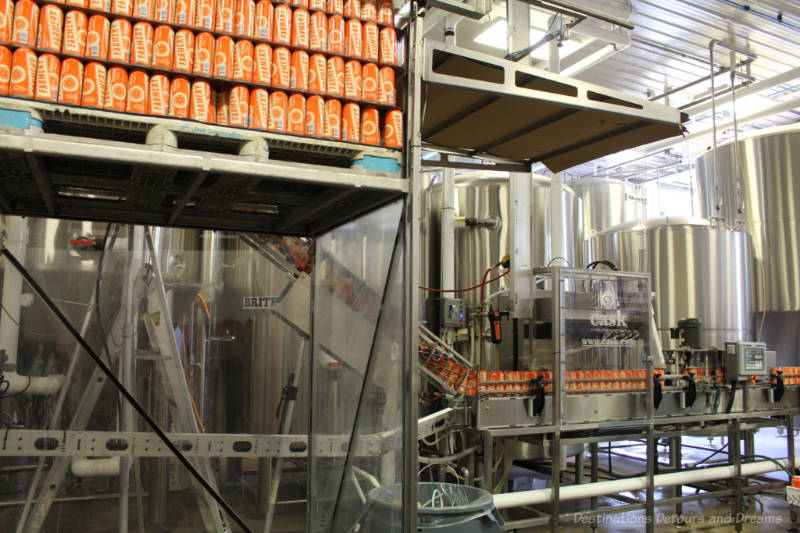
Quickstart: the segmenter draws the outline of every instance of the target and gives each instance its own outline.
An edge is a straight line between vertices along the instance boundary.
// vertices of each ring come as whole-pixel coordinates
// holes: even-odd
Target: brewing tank
[[[704,219],[683,217],[677,218],[668,217],[648,220],[645,224],[625,223],[599,233],[589,239],[587,247],[592,260],[605,259],[612,261],[622,270],[630,271],[651,272],[653,290],[656,294],[655,310],[657,326],[661,334],[664,347],[677,347],[676,341],[669,338],[669,328],[677,326],[678,319],[692,317],[700,318],[703,322],[703,345],[723,349],[725,341],[752,339],[750,282],[751,276],[751,255],[748,236],[742,232],[715,225]]]
[[[718,146],[716,155],[717,167],[715,185],[714,172],[714,151],[710,150],[698,159],[696,183],[700,212],[706,218],[716,217],[729,225],[734,225],[746,230],[751,235],[753,252],[756,263],[754,267],[755,309],[771,311],[800,311],[800,194],[800,127],[792,126],[773,129],[733,142]],[[762,268],[765,275],[765,284],[762,280]]]
[[[489,177],[478,177],[473,172],[455,178],[455,212],[457,216],[488,220],[496,219],[497,223],[491,227],[478,227],[456,228],[455,233],[455,286],[468,287],[480,282],[485,270],[511,251],[509,211],[509,179],[507,174],[496,173]],[[424,191],[422,201],[424,214],[421,231],[423,254],[421,280],[423,285],[439,288],[440,272],[442,187],[441,180],[433,183]],[[532,174],[533,238],[533,261],[536,266],[542,266],[551,261],[550,200],[550,178]],[[570,187],[564,185],[563,196],[564,227],[562,231],[564,256],[574,266],[584,266],[581,201]],[[479,297],[478,290],[462,294],[468,303],[477,305]]]
[[[622,181],[608,178],[586,178],[572,184],[572,188],[582,202],[583,231],[587,238],[599,232],[618,225],[622,223],[641,219],[637,210],[638,205],[635,199],[636,195],[632,194],[632,186]]]

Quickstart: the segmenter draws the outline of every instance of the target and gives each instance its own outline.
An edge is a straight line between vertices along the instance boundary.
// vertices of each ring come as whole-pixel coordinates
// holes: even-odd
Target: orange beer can
[[[394,24],[394,17],[393,0],[379,0],[377,20],[378,23],[386,25],[390,25]]]
[[[286,126],[288,102],[288,98],[285,92],[281,91],[273,91],[269,96],[269,114],[268,129],[272,131],[277,131],[282,132],[286,131]]]
[[[85,0],[67,0],[64,2],[60,0],[58,0],[58,3],[64,3],[69,6],[72,6],[84,8],[87,7],[87,1]]]
[[[295,47],[304,48],[308,48],[309,44],[309,20],[310,16],[308,11],[304,8],[296,8],[293,12],[293,17],[291,39],[291,45]]]
[[[252,83],[259,84],[270,85],[272,76],[272,50],[269,44],[260,43],[254,46],[253,61],[253,76]]]
[[[377,24],[372,22],[368,22],[363,25],[363,59],[367,61],[378,61],[379,57],[379,30]]]
[[[86,38],[88,23],[88,18],[83,12],[76,10],[71,10],[66,14],[63,35],[62,54],[83,57],[85,53]]]
[[[209,123],[214,121],[214,117],[212,103],[212,94],[209,82],[202,80],[197,80],[192,83],[191,90],[189,114],[189,118],[203,122]]]
[[[300,50],[292,52],[291,56],[290,77],[290,88],[304,92],[308,90],[309,57],[307,52]]]
[[[331,14],[339,15],[343,15],[344,9],[343,0],[327,0],[326,11]]]
[[[58,97],[59,79],[61,61],[53,54],[46,53],[39,56],[36,76],[35,99],[51,101],[56,102]]]
[[[0,45],[0,95],[9,95],[9,86],[11,78],[12,60],[12,52],[8,47]]]
[[[128,91],[128,74],[125,68],[115,66],[108,69],[106,81],[106,87],[103,108],[107,110],[125,111]]]
[[[290,5],[294,7],[308,8],[308,5],[309,1],[307,0],[290,0]]]
[[[291,53],[288,48],[282,47],[278,47],[273,50],[272,69],[272,74],[271,85],[276,87],[289,88],[290,84],[290,60]]]
[[[230,89],[229,104],[229,116],[228,121],[230,126],[243,127],[247,127],[249,115],[249,89],[244,85],[235,85]]]
[[[253,79],[253,45],[251,41],[244,39],[235,42],[234,53],[234,57],[232,75],[232,80],[251,83]]]
[[[340,97],[344,95],[345,76],[344,67],[344,62],[343,58],[334,56],[335,57],[329,57],[327,63],[327,94],[331,96],[336,96]]]
[[[86,42],[85,57],[88,59],[106,60],[108,55],[109,38],[110,30],[110,23],[107,17],[100,15],[94,15],[89,18]]]
[[[171,70],[173,65],[173,53],[174,31],[170,26],[162,25],[156,28],[154,32],[152,62],[153,67],[167,70]]]
[[[42,7],[40,11],[37,45],[38,51],[50,51],[58,53],[61,49],[63,30],[63,13],[59,7],[51,4]]]
[[[121,15],[127,16],[131,16],[133,12],[133,5],[132,0],[112,0],[111,5],[111,13]]]
[[[403,117],[401,109],[392,109],[387,112],[385,117],[383,141],[385,146],[390,147],[403,147]]]
[[[305,130],[305,135],[312,136],[322,136],[324,131],[325,102],[323,97],[318,95],[312,95],[307,98],[306,105]]]
[[[326,93],[327,79],[327,58],[322,54],[313,54],[310,58],[309,63],[308,92],[324,94]]]
[[[253,32],[254,38],[261,39],[272,39],[273,33],[273,26],[274,8],[270,0],[258,0],[260,1],[256,4],[254,30]]]
[[[325,11],[326,7],[326,0],[309,0],[309,4],[308,9],[311,11]]]
[[[105,12],[110,13],[111,11],[111,0],[88,0],[88,8],[97,11]]]
[[[372,22],[377,21],[378,13],[378,9],[377,0],[362,0],[361,7],[361,13],[360,18],[363,20]]]
[[[327,52],[335,54],[345,54],[345,21],[340,15],[330,15],[328,19],[327,46]]]
[[[343,105],[341,125],[342,140],[346,141],[359,142],[360,140],[360,107],[358,104],[350,102]]]
[[[194,24],[196,19],[195,10],[195,0],[175,0],[173,23],[178,25],[189,26]]]
[[[381,63],[396,65],[398,63],[396,50],[397,44],[396,32],[394,28],[384,27],[380,32],[379,59]]]
[[[157,22],[167,23],[168,24],[173,22],[174,18],[174,5],[173,0],[154,0],[153,16],[153,20]]]
[[[248,115],[248,121],[249,127],[262,130],[268,129],[269,119],[269,94],[267,90],[263,88],[255,88],[250,91],[250,101]]]
[[[317,11],[310,14],[309,31],[309,39],[308,48],[311,50],[324,52],[327,47],[327,17],[324,12]]]
[[[86,107],[102,108],[104,100],[107,77],[107,69],[102,63],[96,62],[90,62],[85,65],[82,93],[81,98],[81,106]]]
[[[9,87],[9,94],[13,96],[21,96],[31,98],[34,96],[37,67],[37,57],[34,51],[29,48],[19,48],[13,52],[12,57],[11,77]]]
[[[108,61],[126,63],[130,63],[130,54],[132,39],[132,26],[127,19],[116,19],[111,23],[108,56]]]
[[[292,94],[289,98],[288,102],[287,121],[287,127],[286,131],[290,133],[302,135],[305,133],[305,116],[306,112],[305,105],[305,97],[300,94]]]
[[[379,103],[387,105],[395,105],[396,98],[395,79],[395,73],[393,67],[381,67],[379,71],[380,82],[379,87],[379,97],[378,99]]]
[[[230,79],[232,74],[234,50],[234,43],[232,38],[228,36],[219,36],[216,41],[214,58],[213,75],[215,78]]]
[[[196,29],[202,30],[213,31],[215,28],[214,22],[215,8],[215,0],[196,0],[194,25]]]
[[[361,14],[361,0],[343,0],[343,16],[350,18],[360,18]]]
[[[149,87],[149,91],[147,107],[147,111],[148,115],[163,116],[167,115],[170,98],[169,94],[170,82],[167,76],[161,73],[157,73],[150,76]]]
[[[172,71],[191,74],[193,69],[195,41],[195,37],[193,32],[187,29],[181,29],[176,32],[173,45],[174,53]]]
[[[325,119],[323,135],[327,138],[340,139],[341,135],[341,120],[342,106],[340,101],[336,99],[327,99],[325,102]]]
[[[228,89],[224,89],[215,93],[214,99],[215,107],[216,124],[221,125],[229,125],[229,115],[230,93]]]
[[[362,96],[362,70],[361,63],[356,60],[348,60],[345,66],[345,82],[344,97],[348,99],[355,99],[360,100]]]
[[[37,40],[37,35],[39,12],[39,6],[31,0],[18,0],[15,5],[11,43],[17,46],[35,47]]]
[[[133,26],[132,35],[131,55],[130,60],[131,64],[146,67],[150,67],[152,59],[154,32],[152,25],[146,22],[138,22]]]
[[[255,0],[237,0],[236,5],[234,21],[234,30],[237,35],[251,38],[253,35],[255,16]]]
[[[380,80],[379,73],[379,67],[374,63],[364,63],[362,69],[362,99],[371,102],[379,102],[379,84]]]
[[[293,16],[291,7],[286,4],[280,4],[274,7],[273,26],[273,32],[272,39],[273,43],[278,44],[291,45],[291,29]]]
[[[126,107],[126,112],[146,114],[147,109],[149,78],[148,74],[143,70],[136,69],[131,71],[128,78],[128,85]]]
[[[67,58],[62,61],[60,77],[60,85],[58,97],[58,102],[76,105],[80,105],[84,68],[82,63],[78,60],[74,58]]]
[[[0,43],[7,44],[11,42],[14,19],[14,0],[0,0]]]
[[[349,19],[346,23],[346,45],[345,54],[351,57],[357,58],[361,58],[363,54],[363,43],[362,39],[363,30],[361,22],[357,19]]]
[[[214,37],[209,33],[200,33],[195,36],[194,51],[193,74],[205,76],[211,76],[214,56],[214,50],[215,44]],[[198,90],[203,90],[201,85]],[[194,95],[194,87],[192,90]]]
[[[151,20],[153,17],[153,0],[133,0],[133,16],[137,18]]]
[[[168,113],[169,116],[179,118],[189,118],[189,106],[191,90],[191,85],[188,78],[184,76],[174,76],[171,81],[169,93],[170,97]]]
[[[215,24],[214,28],[216,32],[233,33],[234,25],[235,10],[236,0],[216,0],[216,5]]]

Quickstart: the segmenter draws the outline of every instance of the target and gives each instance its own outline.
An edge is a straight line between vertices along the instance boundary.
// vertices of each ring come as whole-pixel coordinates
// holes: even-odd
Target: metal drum
[[[737,152],[735,143],[731,142],[718,147],[716,157],[717,164],[716,183],[714,177],[714,153],[711,149],[697,160],[697,189],[701,215],[707,218],[719,217],[727,224],[746,229],[752,238],[753,254],[756,261],[754,269],[755,309],[771,311],[800,311],[800,186],[797,181],[800,165],[800,128],[793,126],[766,131],[739,141]],[[762,267],[765,274],[765,292],[762,280]]]
[[[724,348],[724,341],[751,340],[753,336],[750,320],[752,310],[750,288],[751,270],[748,238],[745,233],[712,225],[707,220],[694,218],[662,218],[649,220],[646,225],[626,223],[599,233],[587,241],[592,260],[607,259],[615,263],[621,270],[651,272],[653,289],[656,294],[656,321],[665,348],[677,346],[676,341],[669,339],[669,327],[676,327],[678,320],[689,317],[701,318],[703,322],[703,346]]]

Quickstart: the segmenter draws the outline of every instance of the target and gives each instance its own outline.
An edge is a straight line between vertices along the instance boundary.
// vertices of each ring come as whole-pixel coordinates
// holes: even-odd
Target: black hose
[[[104,260],[107,252],[108,239],[112,225],[110,222],[106,228],[103,240],[103,247],[98,261],[97,272],[95,283],[95,301],[96,321],[99,334],[106,354],[106,359],[111,367],[112,363],[109,347],[107,343],[107,339],[105,329],[103,325],[100,307],[100,290],[103,272]],[[112,249],[108,249],[109,254]],[[111,248],[114,247],[112,242]]]
[[[730,396],[729,396],[725,411],[726,414],[731,412],[734,403],[737,385],[737,383],[734,379],[731,383]]]
[[[594,269],[598,265],[603,265],[609,267],[611,270],[618,271],[619,269],[614,263],[608,260],[597,260],[593,261],[586,266],[586,269]]]

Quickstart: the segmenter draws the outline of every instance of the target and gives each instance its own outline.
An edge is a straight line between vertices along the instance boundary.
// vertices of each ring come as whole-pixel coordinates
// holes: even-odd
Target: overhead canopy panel
[[[678,110],[535,68],[440,43],[425,43],[422,142],[475,155],[487,155],[515,161],[543,162],[553,173],[622,150],[683,134],[681,123],[687,119]]]

